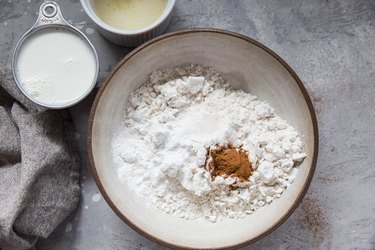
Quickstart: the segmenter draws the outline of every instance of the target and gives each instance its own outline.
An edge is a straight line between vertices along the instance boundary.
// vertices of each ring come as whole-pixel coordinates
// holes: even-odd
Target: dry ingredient
[[[206,167],[210,172],[213,179],[218,176],[227,177],[237,177],[241,182],[248,181],[249,178],[253,170],[250,163],[247,153],[241,148],[235,148],[230,144],[227,146],[220,146],[214,149],[210,149],[207,159]]]
[[[303,200],[297,212],[297,218],[299,218],[299,224],[303,229],[308,230],[304,233],[310,233],[312,237],[315,248],[319,248],[324,239],[327,235],[329,230],[329,226],[327,221],[326,216],[319,200],[309,195],[307,195]]]
[[[152,73],[146,83],[130,95],[124,120],[113,138],[112,145],[114,158],[118,165],[118,177],[140,197],[144,197],[149,206],[156,207],[164,212],[181,218],[192,219],[202,218],[213,222],[223,218],[242,218],[278,198],[293,181],[297,171],[295,164],[304,160],[303,145],[299,135],[287,122],[276,116],[272,107],[251,94],[238,90],[233,90],[214,69],[197,65],[190,65],[172,69],[158,70]]]

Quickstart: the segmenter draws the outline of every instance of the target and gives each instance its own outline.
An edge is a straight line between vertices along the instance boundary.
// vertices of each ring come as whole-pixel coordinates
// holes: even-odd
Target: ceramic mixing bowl
[[[235,248],[255,241],[271,232],[285,221],[301,201],[311,181],[316,164],[318,149],[318,132],[316,118],[312,104],[305,88],[296,74],[280,57],[260,43],[241,35],[227,31],[211,29],[193,29],[168,34],[155,39],[139,47],[121,61],[108,77],[98,93],[91,111],[89,126],[88,153],[90,164],[97,184],[106,201],[118,216],[136,231],[148,238],[166,246],[174,248]],[[190,63],[211,66],[221,73],[223,77],[231,82],[234,88],[253,93],[273,106],[277,114],[288,122],[301,134],[307,156],[300,166],[294,182],[281,196],[270,204],[260,208],[243,219],[226,219],[214,223],[203,220],[187,220],[168,215],[156,209],[146,206],[144,200],[137,197],[117,176],[117,167],[112,159],[111,142],[115,131],[123,118],[129,94],[146,82],[149,74],[154,70],[185,65]]]

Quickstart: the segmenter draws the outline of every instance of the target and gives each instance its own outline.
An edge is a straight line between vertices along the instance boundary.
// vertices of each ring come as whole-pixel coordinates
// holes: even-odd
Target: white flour
[[[138,195],[146,200],[150,206],[155,206],[165,212],[180,217],[190,219],[203,218],[214,221],[223,217],[241,218],[279,197],[282,193],[293,181],[297,170],[294,165],[304,159],[305,155],[302,151],[303,145],[297,132],[285,121],[275,115],[273,109],[267,103],[248,93],[232,90],[219,74],[211,68],[202,67],[197,65],[191,65],[185,67],[152,72],[148,82],[131,94],[125,118],[113,139],[113,155],[119,166],[118,177]],[[235,182],[236,178],[225,178],[218,176],[212,182],[210,174],[204,167],[208,147],[216,144],[225,145],[229,143],[237,147],[241,145],[247,152],[254,171],[248,182],[242,182],[237,189],[231,190],[229,186]]]

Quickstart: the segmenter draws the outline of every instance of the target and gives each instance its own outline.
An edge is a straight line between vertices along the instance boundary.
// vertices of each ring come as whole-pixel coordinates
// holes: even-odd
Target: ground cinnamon
[[[238,177],[239,181],[248,181],[248,178],[252,175],[253,170],[246,151],[240,147],[241,148],[236,148],[229,144],[228,146],[219,146],[218,148],[209,150],[208,155],[209,160],[207,165],[213,179],[218,176],[229,177]]]

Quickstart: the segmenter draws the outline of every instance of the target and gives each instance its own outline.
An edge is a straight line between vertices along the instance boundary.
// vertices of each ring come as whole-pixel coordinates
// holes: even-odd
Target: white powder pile
[[[144,198],[150,206],[154,206],[169,214],[188,219],[204,218],[213,222],[224,217],[241,218],[281,196],[284,190],[292,183],[296,173],[295,163],[303,160],[306,156],[302,151],[303,146],[299,135],[287,122],[276,116],[273,109],[265,102],[252,95],[239,90],[233,90],[216,71],[211,68],[193,65],[173,69],[159,70],[152,73],[148,82],[130,95],[129,102],[124,121],[113,138],[113,152],[115,160],[119,164],[118,177],[139,196]],[[205,167],[207,150],[217,145],[228,145],[229,143],[236,147],[241,146],[248,154],[254,172],[246,182],[237,182],[237,177],[217,177],[213,179]],[[233,189],[230,185],[236,184],[237,189]]]

